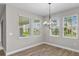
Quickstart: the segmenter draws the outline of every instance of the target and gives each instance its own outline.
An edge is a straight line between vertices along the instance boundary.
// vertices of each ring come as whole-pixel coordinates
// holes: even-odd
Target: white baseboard
[[[6,55],[8,56],[15,53],[28,49],[39,45],[43,44],[43,42],[36,44],[26,47],[16,50],[11,52],[7,52]]]
[[[42,42],[45,44],[57,47],[69,50],[76,52],[79,52],[79,50],[74,49],[67,47],[62,46],[50,43],[46,42]]]
[[[43,42],[36,44],[26,47],[25,47],[21,49],[16,50],[11,52],[6,53],[7,56],[21,51],[34,47],[42,44],[45,44],[57,47],[69,50],[76,52],[79,52],[79,50],[77,50],[70,48],[58,45],[46,42]]]

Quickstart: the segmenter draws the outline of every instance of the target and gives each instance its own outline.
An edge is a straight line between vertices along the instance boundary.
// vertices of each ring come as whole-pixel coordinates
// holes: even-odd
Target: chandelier
[[[52,25],[50,24],[54,25],[55,23],[55,21],[53,20],[51,20],[51,3],[48,3],[49,7],[49,21],[45,21],[44,20],[43,25],[48,26]]]

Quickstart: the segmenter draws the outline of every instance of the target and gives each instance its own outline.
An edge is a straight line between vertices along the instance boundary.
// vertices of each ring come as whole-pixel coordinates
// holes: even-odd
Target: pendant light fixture
[[[48,3],[49,7],[49,21],[45,21],[44,20],[43,25],[50,26],[51,23],[52,25],[51,18],[51,3]]]

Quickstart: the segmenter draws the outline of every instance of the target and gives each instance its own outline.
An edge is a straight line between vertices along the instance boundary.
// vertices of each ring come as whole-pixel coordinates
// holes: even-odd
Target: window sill
[[[33,35],[35,36],[31,36],[34,37],[41,37],[41,35]]]
[[[41,37],[41,35],[36,35],[34,36],[23,37],[19,37],[19,39],[27,39],[31,37],[36,38]]]
[[[29,38],[31,37],[19,37],[19,39],[24,39]]]
[[[78,37],[68,37],[64,36],[63,38],[70,39],[78,39]]]
[[[52,37],[58,37],[60,36],[53,35],[49,35]]]

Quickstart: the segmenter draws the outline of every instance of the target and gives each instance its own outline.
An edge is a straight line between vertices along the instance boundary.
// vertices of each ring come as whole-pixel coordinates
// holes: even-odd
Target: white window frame
[[[39,18],[33,18],[32,17],[31,26],[32,37],[40,37],[41,35],[42,24],[42,20]],[[38,35],[34,35],[33,30],[33,26],[32,25],[34,24],[34,20],[36,19],[40,20],[40,34]]]
[[[59,35],[53,35],[51,34],[51,29],[49,29],[49,33],[50,33],[49,35],[53,37],[60,37],[60,21],[59,20],[61,19],[59,17],[55,16],[56,17],[52,17],[52,19],[57,18],[58,23],[59,22],[59,27],[58,25],[59,29]],[[51,28],[51,25],[50,26]]]
[[[63,17],[63,30],[62,35],[63,33],[63,38],[75,39],[78,39],[78,15],[76,14],[72,15],[68,15]],[[76,36],[77,37],[70,37],[64,36],[64,18],[68,16],[72,16],[70,17],[75,16],[77,17],[77,25],[76,30],[77,28],[76,33],[77,31]]]
[[[26,17],[29,21],[29,27],[31,31],[30,24],[30,17],[29,16],[19,15],[19,17]],[[26,37],[21,37],[20,34],[20,27],[22,26],[17,27],[19,28],[19,38],[22,39],[26,38],[30,38],[30,35]],[[18,21],[19,23],[19,19],[18,17]],[[30,33],[31,35],[31,32]]]

